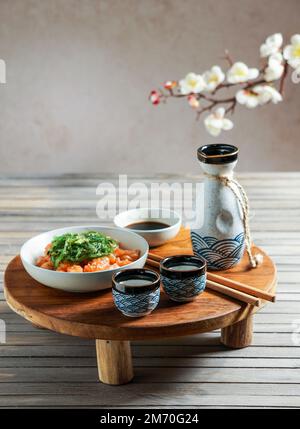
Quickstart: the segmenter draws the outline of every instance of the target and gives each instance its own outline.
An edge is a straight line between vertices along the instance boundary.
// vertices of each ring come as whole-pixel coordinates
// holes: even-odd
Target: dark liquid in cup
[[[150,285],[152,284],[152,281],[143,279],[136,279],[132,278],[134,279],[123,280],[125,281],[120,281],[119,285],[126,286],[134,287],[138,287]]]
[[[130,224],[126,226],[126,228],[144,231],[149,230],[155,230],[168,228],[171,225],[158,221],[139,221]]]
[[[129,294],[135,294],[142,293],[145,291],[150,290],[151,292],[151,285],[153,284],[153,280],[151,280],[146,278],[136,277],[137,278],[132,277],[134,278],[129,278],[125,280],[121,280],[120,282],[116,284],[116,288],[118,291],[123,292]]]
[[[183,263],[169,267],[170,270],[179,271],[191,271],[199,269],[199,265],[186,263]]]

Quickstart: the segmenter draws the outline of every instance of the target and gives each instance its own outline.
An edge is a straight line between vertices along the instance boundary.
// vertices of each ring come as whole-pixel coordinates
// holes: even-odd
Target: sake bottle
[[[226,184],[226,179],[233,179],[233,171],[236,165],[238,156],[238,148],[228,144],[213,144],[200,147],[197,152],[198,159],[204,173],[204,209],[203,224],[198,226],[191,231],[191,235],[194,254],[206,258],[208,269],[213,270],[222,270],[231,268],[239,262],[243,255],[245,246],[243,220],[243,216],[239,202],[232,190]]]

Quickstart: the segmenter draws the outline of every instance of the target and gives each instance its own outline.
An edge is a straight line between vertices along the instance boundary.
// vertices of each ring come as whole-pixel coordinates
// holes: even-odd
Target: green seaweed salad
[[[68,233],[54,237],[51,243],[52,247],[47,251],[55,268],[63,261],[78,263],[82,262],[82,261],[105,256],[113,252],[118,246],[118,242],[106,235],[95,231],[86,231],[88,232],[76,233]]]

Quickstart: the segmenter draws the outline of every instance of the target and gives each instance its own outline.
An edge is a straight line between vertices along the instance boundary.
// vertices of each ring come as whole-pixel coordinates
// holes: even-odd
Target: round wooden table
[[[162,291],[159,305],[155,311],[148,316],[134,319],[123,316],[113,304],[111,289],[94,293],[82,294],[69,293],[53,289],[42,285],[30,277],[24,269],[20,257],[16,256],[9,264],[6,270],[4,291],[7,302],[11,309],[35,325],[68,335],[95,339],[96,343],[99,377],[102,382],[109,384],[123,384],[128,382],[133,378],[133,374],[130,345],[130,340],[143,340],[182,336],[206,332],[221,328],[221,342],[230,348],[240,348],[250,345],[252,338],[252,316],[260,307],[254,307],[209,290],[205,291],[193,301],[183,304],[171,302]],[[256,269],[249,269],[248,260],[246,256],[238,266],[226,271],[226,277],[242,282],[269,292],[274,292],[276,285],[276,269],[272,261],[262,250],[257,250],[264,255],[264,263]],[[261,306],[266,303],[262,301]]]

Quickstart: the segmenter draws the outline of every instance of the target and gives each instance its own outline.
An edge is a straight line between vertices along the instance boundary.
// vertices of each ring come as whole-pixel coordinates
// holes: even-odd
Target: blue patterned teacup
[[[148,269],[127,269],[113,275],[112,280],[112,290],[114,302],[116,306],[125,316],[132,317],[142,317],[152,312],[158,306],[160,295],[160,278],[159,274],[152,270]]]
[[[206,283],[206,261],[202,258],[196,256],[186,255],[179,255],[166,258],[160,262],[160,266],[161,278],[164,291],[169,297],[171,299],[178,302],[186,302],[195,299],[198,295],[204,291]]]

